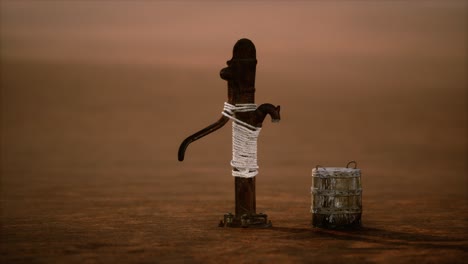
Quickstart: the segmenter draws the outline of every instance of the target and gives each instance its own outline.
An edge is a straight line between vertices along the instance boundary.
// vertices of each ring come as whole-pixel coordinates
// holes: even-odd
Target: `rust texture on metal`
[[[255,82],[256,68],[257,62],[255,45],[248,39],[241,39],[234,45],[232,58],[227,62],[227,66],[220,71],[220,77],[227,81],[228,89],[228,103],[232,105],[241,104],[251,104],[255,103]],[[229,214],[225,215],[223,221],[221,221],[220,226],[238,227],[267,227],[271,226],[271,222],[267,220],[266,214],[256,214],[255,177],[247,178],[235,177],[235,215]],[[261,127],[265,117],[268,113],[274,121],[280,121],[280,106],[275,106],[271,104],[261,104],[255,111],[235,113],[235,118],[256,127]],[[229,118],[222,116],[217,122],[209,126],[190,136],[182,142],[179,149],[178,156],[179,161],[184,161],[185,152],[189,144],[217,130],[226,124]]]
[[[311,187],[312,201],[311,209],[312,215],[312,225],[316,227],[334,229],[345,229],[360,228],[362,225],[361,217],[362,211],[362,195],[361,170],[357,168],[357,161],[350,161],[345,168],[339,167],[324,167],[317,165],[312,171],[312,189]],[[355,166],[350,167],[351,163]]]

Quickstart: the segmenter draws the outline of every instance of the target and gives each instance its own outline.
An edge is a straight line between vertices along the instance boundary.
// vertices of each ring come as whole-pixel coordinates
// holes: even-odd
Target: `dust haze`
[[[1,1],[1,162],[2,234],[6,260],[22,260],[18,256],[69,261],[71,256],[59,251],[42,252],[41,247],[61,248],[72,252],[95,254],[95,258],[107,261],[118,255],[99,247],[91,253],[69,241],[74,235],[104,244],[115,239],[105,228],[132,241],[124,250],[141,250],[167,261],[184,259],[198,261],[210,257],[189,251],[181,254],[175,247],[190,248],[177,224],[200,215],[189,230],[201,248],[216,243],[212,231],[195,229],[215,221],[234,206],[232,177],[230,173],[231,145],[230,125],[190,145],[183,163],[176,161],[177,149],[184,138],[217,120],[227,97],[227,83],[219,78],[219,71],[232,56],[232,47],[239,38],[250,38],[257,47],[256,103],[281,105],[282,122],[273,124],[266,119],[259,140],[259,173],[257,180],[257,207],[267,212],[275,225],[307,226],[309,222],[311,169],[316,166],[344,166],[350,160],[356,160],[363,173],[364,224],[384,229],[394,223],[400,223],[409,215],[419,233],[430,233],[437,227],[446,226],[444,236],[463,238],[466,251],[467,171],[467,4],[463,1],[268,1],[248,2],[82,1]],[[155,221],[166,227],[137,237],[124,231],[123,222],[135,229]],[[32,231],[53,239],[44,245],[29,236]],[[401,255],[421,257],[417,248],[408,247]],[[448,248],[447,256],[459,257],[460,251]],[[33,248],[27,254],[20,250],[23,242]],[[207,233],[208,244],[202,244],[202,233]],[[444,212],[448,208],[457,208],[455,215]],[[145,251],[145,246],[156,248],[156,253]],[[55,224],[44,229],[45,222]],[[436,219],[421,224],[422,219]],[[403,231],[413,232],[411,225]],[[272,234],[273,247],[278,246]],[[394,225],[392,231],[402,232]]]

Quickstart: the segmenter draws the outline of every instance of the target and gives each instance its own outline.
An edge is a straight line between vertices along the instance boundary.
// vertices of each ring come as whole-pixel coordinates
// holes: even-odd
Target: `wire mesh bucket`
[[[361,226],[362,201],[361,170],[357,168],[357,162],[351,161],[344,167],[324,167],[318,166],[312,170],[312,188],[311,186],[312,202],[311,208],[312,216],[312,225],[315,227],[330,228],[352,228]],[[348,167],[354,163],[354,168]]]

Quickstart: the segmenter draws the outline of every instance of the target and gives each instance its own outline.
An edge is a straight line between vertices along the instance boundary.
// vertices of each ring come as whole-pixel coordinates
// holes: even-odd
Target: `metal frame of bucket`
[[[312,185],[311,190],[312,202],[311,206],[312,220],[313,227],[330,228],[355,228],[361,226],[362,202],[361,170],[357,168],[357,162],[351,161],[344,167],[322,167],[318,165],[312,171]],[[354,163],[354,168],[348,167]]]

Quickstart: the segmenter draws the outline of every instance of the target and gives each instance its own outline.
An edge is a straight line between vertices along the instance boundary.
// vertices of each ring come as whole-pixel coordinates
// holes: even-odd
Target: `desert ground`
[[[383,22],[374,14],[385,14],[397,31],[392,33],[381,23],[381,47],[361,48],[356,40],[348,45],[339,38],[331,46],[312,46],[310,53],[295,41],[274,43],[264,35],[249,34],[220,40],[211,54],[210,46],[198,49],[186,44],[183,56],[167,63],[79,59],[58,60],[39,52],[47,48],[27,49],[23,38],[8,31],[15,24],[6,17],[2,27],[1,93],[1,209],[0,258],[3,263],[414,263],[465,263],[468,256],[467,65],[465,24],[466,12],[451,6],[441,9],[401,4],[385,13],[383,7],[358,2],[371,9],[366,19]],[[184,162],[177,161],[178,146],[187,136],[219,119],[227,94],[226,82],[219,78],[219,71],[230,58],[233,44],[241,37],[250,37],[257,47],[256,102],[281,105],[281,123],[272,123],[266,119],[258,142],[257,211],[267,213],[274,226],[268,229],[220,228],[218,224],[224,213],[234,212],[234,181],[231,175],[231,128],[229,123],[222,129],[189,145]],[[311,170],[317,165],[334,167],[343,166],[355,159],[362,172],[363,198],[363,227],[358,230],[328,230],[311,227],[310,207]],[[404,21],[398,13],[413,12],[416,16]],[[395,36],[408,36],[394,45],[388,42]],[[146,56],[163,57],[165,52],[159,49]],[[336,54],[341,46],[354,52]],[[185,54],[198,53],[188,63]],[[196,43],[210,42],[205,35]],[[432,21],[431,27],[421,26]]]

